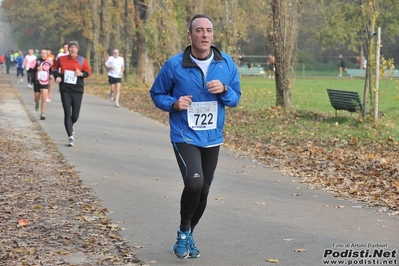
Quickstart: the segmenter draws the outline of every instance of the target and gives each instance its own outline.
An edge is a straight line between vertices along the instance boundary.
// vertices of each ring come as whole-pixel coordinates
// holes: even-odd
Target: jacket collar
[[[191,45],[185,49],[185,50],[183,54],[183,67],[197,67],[197,64],[193,62],[190,56],[191,49]],[[220,51],[216,47],[212,46],[211,46],[214,56],[214,60],[217,61],[223,60],[223,57]]]

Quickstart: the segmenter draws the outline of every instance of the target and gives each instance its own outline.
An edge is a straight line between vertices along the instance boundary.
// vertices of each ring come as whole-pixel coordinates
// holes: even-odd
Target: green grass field
[[[294,108],[304,110],[308,110],[318,112],[334,112],[330,104],[326,90],[328,88],[356,91],[363,97],[364,85],[364,80],[362,79],[334,78],[298,78],[293,81],[292,98],[292,103]],[[266,108],[275,104],[275,80],[266,78],[256,77],[242,77],[241,81],[243,97],[241,103],[243,106],[254,108]],[[380,82],[379,104],[381,111],[386,112],[392,109],[399,110],[399,81],[385,79]],[[347,112],[339,111],[343,115],[350,114]]]
[[[399,97],[398,82],[390,79],[384,79],[380,82],[379,105],[379,110],[385,114],[376,123],[372,123],[366,119],[361,118],[360,114],[353,114],[352,120],[348,111],[338,111],[338,117],[335,117],[335,111],[330,104],[326,89],[328,88],[357,91],[363,99],[364,83],[364,79],[357,79],[339,78],[335,77],[333,78],[298,78],[294,80],[292,88],[292,105],[295,115],[294,120],[285,124],[280,123],[281,115],[275,120],[271,119],[265,119],[251,124],[252,128],[245,128],[250,132],[262,132],[262,134],[276,130],[277,129],[287,131],[292,133],[292,138],[302,138],[298,134],[298,129],[311,131],[317,127],[318,132],[317,137],[323,138],[327,138],[338,135],[343,139],[349,135],[364,138],[376,139],[389,137],[399,139],[399,130],[396,126],[399,122],[398,116],[399,110]],[[244,77],[241,79],[242,89],[242,96],[240,104],[240,108],[246,110],[246,115],[253,117],[263,117],[262,110],[266,114],[270,112],[270,107],[275,105],[275,80],[266,78],[256,77]],[[370,108],[368,103],[366,110]]]

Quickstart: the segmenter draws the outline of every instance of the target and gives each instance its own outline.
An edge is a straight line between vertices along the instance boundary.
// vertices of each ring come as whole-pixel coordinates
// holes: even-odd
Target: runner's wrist
[[[172,109],[176,111],[179,111],[178,107],[177,109],[176,106],[177,101],[172,104]]]
[[[226,93],[228,89],[227,85],[223,84],[223,92],[220,94],[222,94]]]

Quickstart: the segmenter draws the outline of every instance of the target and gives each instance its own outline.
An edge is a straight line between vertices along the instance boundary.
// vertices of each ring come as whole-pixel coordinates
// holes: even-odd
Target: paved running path
[[[369,208],[358,202],[337,199],[332,195],[323,191],[310,190],[296,178],[282,176],[247,159],[236,157],[232,152],[222,149],[219,163],[205,214],[195,232],[195,239],[201,251],[201,257],[197,259],[178,260],[171,252],[179,219],[179,201],[182,188],[182,182],[169,140],[168,127],[123,108],[115,108],[111,102],[89,95],[84,96],[80,119],[75,125],[76,133],[75,148],[66,147],[67,139],[63,124],[63,113],[57,86],[56,85],[46,113],[47,119],[39,122],[52,139],[61,153],[76,170],[83,181],[112,213],[109,217],[126,229],[120,232],[134,247],[139,259],[154,262],[158,265],[206,265],[214,266],[247,265],[271,265],[265,260],[278,259],[278,265],[303,266],[331,265],[323,262],[324,250],[333,250],[338,258],[356,265],[377,265],[376,263],[360,264],[360,258],[342,258],[340,252],[369,250],[368,255],[381,249],[389,252],[386,258],[398,263],[395,250],[399,250],[399,217],[378,212],[376,208]],[[9,76],[12,84],[18,91],[24,105],[38,119],[40,114],[34,110],[33,91],[14,81],[15,71]],[[381,248],[368,246],[377,243]],[[295,252],[296,248],[306,252]]]

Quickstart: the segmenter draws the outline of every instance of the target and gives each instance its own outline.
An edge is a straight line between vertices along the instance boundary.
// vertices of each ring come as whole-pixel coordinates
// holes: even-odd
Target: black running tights
[[[83,93],[79,92],[72,92],[68,91],[68,92],[61,91],[61,99],[64,111],[64,123],[66,131],[68,135],[68,137],[72,136],[73,126],[74,123],[78,120],[82,101],[83,95]]]
[[[31,69],[27,70],[27,80],[28,84],[33,84],[34,81],[35,71],[34,69]]]
[[[207,203],[207,199],[212,181],[214,177],[214,173],[217,165],[220,147],[218,146],[207,148],[202,148],[190,145],[186,143],[173,143],[174,150],[179,167],[183,178],[184,186],[181,198],[180,207],[180,213],[181,217],[180,226],[180,231],[193,231],[194,227],[197,225],[205,210]]]

